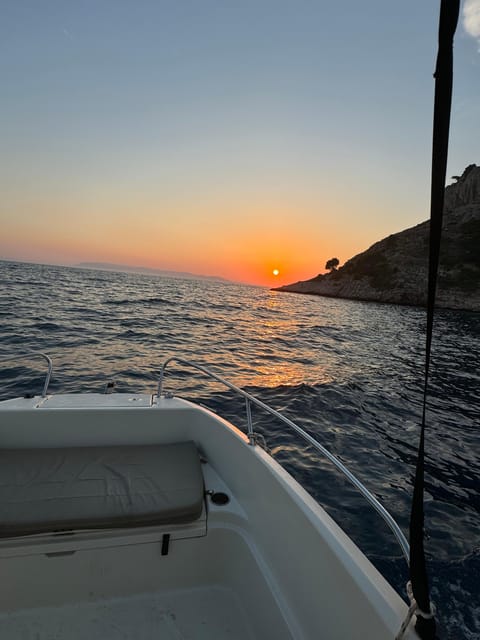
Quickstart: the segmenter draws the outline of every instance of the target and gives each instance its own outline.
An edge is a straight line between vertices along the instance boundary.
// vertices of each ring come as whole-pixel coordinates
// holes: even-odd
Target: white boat
[[[259,445],[251,421],[251,404],[271,412],[330,458],[364,494],[389,524],[408,558],[408,544],[394,520],[342,464],[294,423],[203,367],[171,357],[163,366],[157,393],[48,394],[51,361],[43,394],[0,402],[0,575],[0,637],[10,640],[83,639],[134,639],[139,640],[234,639],[311,640],[356,639],[383,640],[395,638],[408,614],[407,605],[358,548],[316,501]],[[249,432],[245,433],[206,408],[163,392],[163,368],[174,359],[215,378],[245,398]],[[413,617],[401,637],[416,638]]]

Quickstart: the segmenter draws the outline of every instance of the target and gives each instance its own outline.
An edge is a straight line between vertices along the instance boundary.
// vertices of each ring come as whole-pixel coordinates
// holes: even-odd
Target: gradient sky
[[[326,260],[336,255],[341,263],[383,237],[428,218],[434,65],[436,55],[439,0],[302,1],[267,0],[45,1],[2,0],[0,24],[0,258],[66,264],[84,261],[109,262],[194,272],[265,285],[309,278],[324,270]],[[480,164],[480,0],[466,0],[456,38],[454,95],[448,175],[459,174],[470,162]]]

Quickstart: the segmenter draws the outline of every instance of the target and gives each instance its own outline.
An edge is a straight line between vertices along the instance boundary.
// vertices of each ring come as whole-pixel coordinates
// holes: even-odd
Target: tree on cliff
[[[327,269],[331,271],[331,272],[336,270],[337,266],[339,265],[339,261],[338,258],[332,258],[326,262],[325,269]]]

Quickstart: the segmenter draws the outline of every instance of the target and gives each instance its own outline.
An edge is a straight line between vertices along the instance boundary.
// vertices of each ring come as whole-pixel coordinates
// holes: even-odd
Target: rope
[[[401,640],[403,639],[413,617],[413,616],[420,617],[426,620],[429,620],[434,618],[436,612],[436,608],[433,602],[430,602],[430,612],[426,612],[421,609],[414,597],[411,581],[406,584],[406,589],[410,604],[407,614],[398,633],[395,637],[395,640]]]

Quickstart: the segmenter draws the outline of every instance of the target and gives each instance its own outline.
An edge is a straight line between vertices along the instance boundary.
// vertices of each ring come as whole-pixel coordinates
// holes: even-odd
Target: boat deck
[[[163,528],[97,532],[79,532],[74,535],[48,540],[41,536],[37,540],[13,542],[6,539],[0,541],[0,562],[4,576],[0,592],[0,638],[11,640],[213,640],[267,638],[271,629],[277,640],[291,640],[292,636],[276,597],[272,593],[271,578],[250,535],[239,526],[243,516],[242,508],[209,464],[202,464],[206,486],[228,492],[231,498],[227,505],[208,504],[208,534],[202,517],[199,524],[171,525],[164,530],[171,534],[168,552],[163,554]]]
[[[3,638],[27,640],[51,640],[55,639],[76,640],[181,640],[189,638],[215,640],[219,639],[246,640],[256,637],[239,599],[233,591],[225,587],[208,585],[191,589],[177,590],[167,593],[158,592],[138,595],[134,597],[118,598],[20,611],[13,614],[0,614],[0,627]]]
[[[129,474],[115,472],[113,478],[82,462],[70,480],[56,475],[57,470],[67,473],[84,449],[123,448],[128,454],[145,445],[150,453],[176,443],[194,443],[199,455],[201,510],[194,521],[143,522],[105,528],[86,528],[70,514],[57,530],[52,526],[64,512],[62,508],[36,509],[48,517],[48,527],[33,533],[28,520],[15,537],[10,529],[0,540],[0,638],[11,640],[144,640],[253,638],[283,640],[309,640],[314,638],[382,640],[395,637],[408,608],[349,538],[322,509],[262,448],[250,445],[248,439],[232,425],[204,408],[176,398],[160,398],[157,403],[139,407],[130,395],[103,396],[99,403],[88,393],[85,398],[20,399],[1,403],[0,446],[9,460],[12,449],[25,466],[15,465],[14,473],[21,486],[15,493],[4,484],[5,513],[16,523],[8,502],[32,504],[33,498],[63,500],[79,494],[89,496],[88,518],[96,526],[103,511],[90,503],[91,494],[98,497],[97,486],[105,481],[118,493],[130,478],[129,493],[148,494],[137,481],[147,475],[134,464]],[[152,481],[158,501],[169,490],[185,489],[185,473],[179,468],[164,480]],[[43,488],[45,476],[39,474],[44,464],[55,471],[53,487]],[[69,464],[50,463],[57,454],[65,457]],[[163,462],[171,467],[174,461],[169,454]],[[172,514],[172,500],[168,498],[168,514]]]

